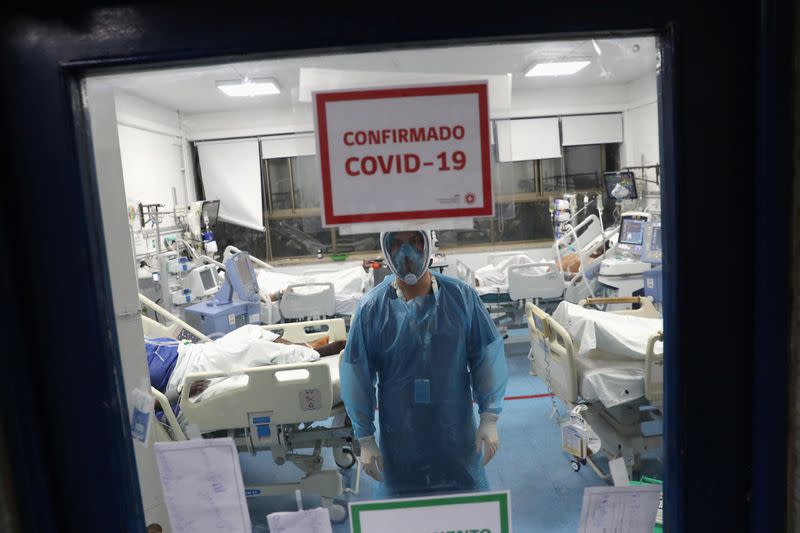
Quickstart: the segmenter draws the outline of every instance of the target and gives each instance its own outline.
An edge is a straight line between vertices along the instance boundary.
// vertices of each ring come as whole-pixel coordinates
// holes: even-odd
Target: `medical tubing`
[[[588,278],[585,274],[583,263],[583,257],[582,250],[577,252],[579,260],[579,273],[590,295],[594,297],[594,292],[588,282]],[[574,242],[577,243],[579,242],[577,233],[572,225],[568,225],[567,231],[573,235]]]

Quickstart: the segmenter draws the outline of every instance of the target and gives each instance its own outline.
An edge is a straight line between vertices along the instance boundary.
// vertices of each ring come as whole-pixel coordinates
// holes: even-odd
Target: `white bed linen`
[[[196,344],[180,344],[178,350],[178,359],[167,386],[167,397],[176,397],[186,374],[200,372],[231,372],[240,369],[277,364],[314,361],[320,358],[318,352],[306,346],[281,344],[272,342],[279,336],[256,325],[245,325],[212,342]]]
[[[577,366],[579,393],[580,397],[589,402],[600,400],[607,409],[644,397],[644,363],[640,361],[629,360],[611,360],[599,353],[600,357],[594,357],[590,356],[578,358],[576,362]]]
[[[583,356],[593,350],[598,350],[612,355],[614,359],[628,358],[642,360],[646,357],[648,340],[659,331],[663,330],[663,321],[659,318],[647,318],[617,314],[584,308],[563,300],[552,315],[553,319],[566,329],[572,339],[577,355]],[[655,353],[662,353],[662,345],[656,342]]]

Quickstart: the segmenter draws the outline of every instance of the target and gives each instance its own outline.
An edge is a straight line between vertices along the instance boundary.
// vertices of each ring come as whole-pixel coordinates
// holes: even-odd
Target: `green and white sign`
[[[351,533],[510,533],[510,491],[439,496],[350,503]]]

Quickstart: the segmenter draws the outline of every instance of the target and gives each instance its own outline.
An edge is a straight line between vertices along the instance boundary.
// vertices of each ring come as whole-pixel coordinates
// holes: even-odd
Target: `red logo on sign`
[[[467,193],[464,198],[464,199],[467,204],[472,204],[474,203],[476,199],[476,195],[473,193]]]

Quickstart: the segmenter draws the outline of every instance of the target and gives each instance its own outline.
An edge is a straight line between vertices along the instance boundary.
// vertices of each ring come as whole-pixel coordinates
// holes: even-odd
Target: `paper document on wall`
[[[251,528],[237,450],[233,440],[228,438],[164,442],[154,444],[166,507],[168,511],[173,533],[251,533]]]
[[[579,529],[579,533],[651,533],[654,527],[661,491],[660,485],[641,485],[624,487],[591,487],[585,489]]]
[[[330,515],[328,509],[321,508],[295,512],[280,512],[267,515],[269,530],[272,533],[332,533],[332,527],[330,521]]]

